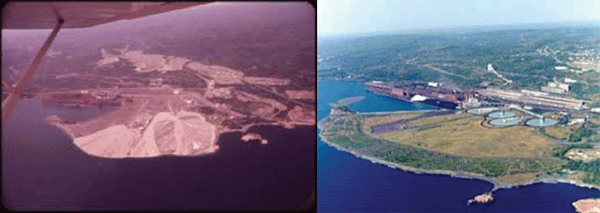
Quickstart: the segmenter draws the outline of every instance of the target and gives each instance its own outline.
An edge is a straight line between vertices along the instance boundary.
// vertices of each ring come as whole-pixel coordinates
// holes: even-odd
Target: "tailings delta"
[[[277,210],[295,208],[299,205],[307,205],[310,194],[315,192],[315,142],[303,138],[316,138],[315,126],[302,126],[292,129],[267,125],[251,127],[248,131],[259,134],[269,141],[265,146],[256,141],[245,142],[241,140],[242,132],[223,133],[217,141],[220,148],[217,152],[204,156],[186,157],[166,156],[138,159],[112,159],[92,157],[80,150],[64,132],[44,122],[46,116],[56,114],[76,120],[85,120],[109,112],[109,109],[47,107],[32,99],[21,99],[17,104],[8,124],[2,127],[2,182],[3,203],[8,209],[57,210],[162,209],[264,209]]]

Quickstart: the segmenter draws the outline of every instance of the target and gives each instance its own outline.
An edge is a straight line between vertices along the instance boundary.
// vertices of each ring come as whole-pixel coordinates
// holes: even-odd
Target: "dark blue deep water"
[[[384,165],[372,163],[344,152],[339,151],[324,144],[319,138],[317,144],[317,208],[319,212],[477,212],[575,212],[571,203],[579,199],[595,197],[600,197],[600,191],[567,184],[537,184],[508,189],[495,190],[495,199],[491,204],[483,205],[466,205],[468,200],[493,188],[491,183],[479,180],[458,178],[441,175],[423,175],[390,168]],[[373,94],[364,90],[362,85],[352,82],[319,80],[317,84],[318,107],[317,116],[320,121],[328,115],[330,109],[328,103],[344,98],[356,96],[367,96],[364,100],[354,104],[349,107],[362,112],[427,109],[432,107],[413,104]]]
[[[76,147],[64,132],[43,122],[45,116],[55,114],[73,120],[83,120],[107,112],[111,109],[80,109],[43,106],[32,99],[21,99],[7,124],[2,124],[2,205],[13,210],[194,210],[285,210],[308,207],[314,202],[315,180],[315,143],[316,131],[314,126],[299,127],[291,130],[276,126],[256,126],[248,130],[264,136],[270,143],[263,145],[256,141],[244,142],[240,140],[241,132],[222,134],[218,140],[219,150],[211,155],[191,157],[180,157],[168,156],[140,159],[106,159],[88,156]]]

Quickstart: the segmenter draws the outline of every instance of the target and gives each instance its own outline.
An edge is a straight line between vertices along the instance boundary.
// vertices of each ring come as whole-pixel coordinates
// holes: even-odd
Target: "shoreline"
[[[328,141],[322,137],[322,133],[319,133],[319,137],[323,143],[339,151],[345,152],[354,155],[354,156],[362,159],[371,161],[373,163],[381,164],[394,169],[399,169],[403,171],[411,172],[416,174],[445,175],[456,178],[475,179],[486,181],[494,185],[494,187],[489,191],[490,193],[500,189],[506,189],[517,188],[521,186],[533,185],[537,183],[554,184],[562,183],[574,185],[579,187],[600,190],[600,186],[598,186],[582,183],[567,179],[561,178],[544,178],[536,179],[523,183],[507,183],[499,181],[495,178],[491,177],[486,177],[482,175],[473,173],[463,172],[458,172],[446,170],[432,170],[415,168],[387,161],[374,157],[361,154],[353,150],[347,149]],[[318,127],[319,129],[323,128]]]
[[[240,129],[232,129],[222,130],[216,129],[214,131],[214,137],[211,143],[214,147],[209,148],[206,150],[201,150],[195,153],[188,155],[166,154],[162,154],[151,156],[145,156],[148,157],[173,156],[191,157],[209,154],[216,153],[218,149],[218,145],[217,144],[221,135],[227,133],[241,132],[242,133],[249,133],[249,129],[253,127],[264,126],[274,126],[279,127],[285,129],[294,129],[299,127],[310,126],[316,126],[316,124],[307,123],[299,122],[270,122],[268,123],[261,123],[249,124],[244,126]],[[71,142],[76,146],[83,152],[90,156],[97,157],[112,159],[120,159],[123,157],[110,157],[94,155],[89,153],[76,144],[75,141],[78,138],[84,137],[89,135],[75,137],[75,133],[72,128],[69,127],[69,124],[60,123],[65,120],[61,118],[57,115],[50,115],[43,119],[47,124],[55,127],[67,134],[68,137],[72,140]],[[104,129],[98,131],[102,131],[118,125],[112,125]],[[143,157],[133,157],[129,156],[132,158],[145,158]],[[98,132],[95,132],[88,135],[96,134]]]
[[[286,124],[281,123],[277,122],[273,122],[271,123],[262,123],[250,124],[245,126],[240,129],[234,129],[222,131],[215,131],[216,133],[216,138],[222,134],[226,133],[230,133],[237,132],[247,133],[250,128],[257,126],[277,126],[281,127],[285,129],[292,129],[300,127],[316,126],[316,124],[302,123],[294,123],[293,125],[289,126]],[[60,123],[63,119],[58,118],[60,119],[59,121],[49,120],[46,121],[47,123],[56,127],[66,133],[71,139],[75,139],[76,138],[69,128],[65,125]]]

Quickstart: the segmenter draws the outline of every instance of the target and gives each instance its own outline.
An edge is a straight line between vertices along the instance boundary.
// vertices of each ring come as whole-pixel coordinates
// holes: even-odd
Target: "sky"
[[[442,28],[496,25],[503,25],[533,23],[582,21],[600,21],[600,0],[490,0],[486,1],[480,0],[430,0],[317,0],[317,35],[348,35],[360,33],[372,33],[376,32],[389,33],[401,30],[438,29]]]

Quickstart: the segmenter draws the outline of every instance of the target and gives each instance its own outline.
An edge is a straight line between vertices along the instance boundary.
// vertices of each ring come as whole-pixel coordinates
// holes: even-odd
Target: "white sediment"
[[[161,112],[155,115],[144,131],[140,133],[139,129],[132,129],[124,125],[114,125],[104,129],[85,136],[73,138],[74,142],[81,150],[90,155],[95,156],[113,158],[138,157],[151,157],[163,155],[194,155],[199,153],[209,153],[217,150],[216,141],[216,127],[205,120],[201,114],[191,112],[181,111],[174,115],[169,112]],[[175,139],[168,141],[157,141],[155,129],[161,129],[168,123],[174,123],[173,131],[164,132],[168,139]],[[64,125],[59,122],[53,121],[55,125],[64,130],[72,137],[74,134],[68,131],[68,125]],[[161,150],[157,142],[168,148],[175,148],[171,151]],[[185,119],[180,119],[184,117],[188,117]]]

